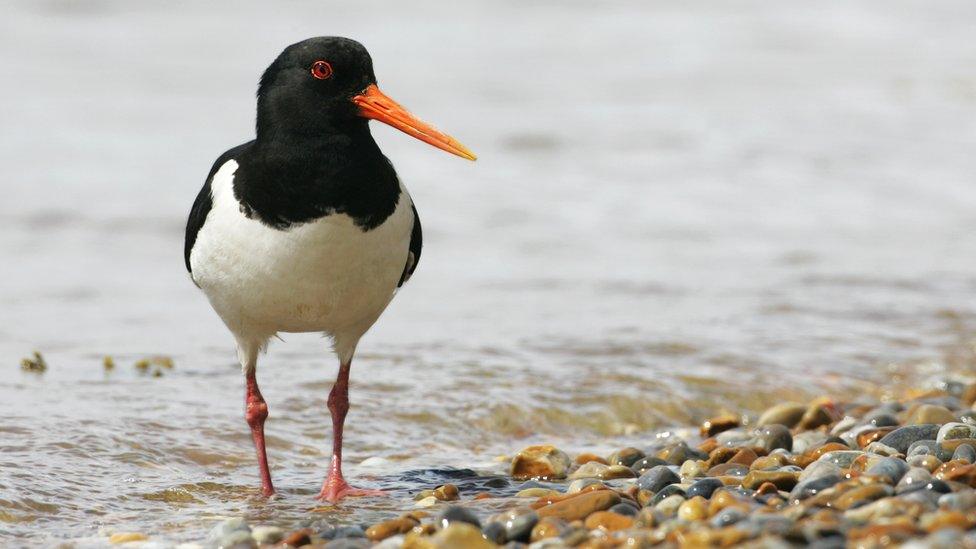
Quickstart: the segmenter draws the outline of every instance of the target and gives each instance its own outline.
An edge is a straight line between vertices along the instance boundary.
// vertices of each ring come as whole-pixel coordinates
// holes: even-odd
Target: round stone
[[[510,475],[517,480],[523,480],[535,478],[552,479],[564,479],[572,462],[567,454],[551,445],[536,445],[522,449],[513,459],[510,468]]]
[[[976,425],[957,422],[943,424],[937,434],[936,438],[937,442],[941,442],[954,439],[965,439],[976,438]]]
[[[899,452],[905,453],[913,442],[921,440],[935,439],[940,429],[940,425],[936,424],[923,424],[901,427],[887,434],[877,442],[895,449]]]
[[[681,482],[680,477],[667,466],[663,465],[659,465],[652,468],[640,476],[637,481],[638,488],[652,492],[657,492],[666,486]]]
[[[805,405],[793,402],[778,404],[764,411],[760,416],[757,422],[758,426],[777,424],[783,425],[789,428],[796,426],[800,421],[807,409]]]
[[[716,478],[703,478],[693,483],[686,491],[686,497],[690,499],[696,496],[700,496],[706,499],[710,498],[715,490],[724,486],[724,483],[720,480]]]
[[[436,521],[442,528],[447,528],[449,524],[456,522],[463,522],[474,526],[480,529],[481,525],[480,521],[476,515],[470,510],[464,507],[457,505],[450,505],[439,514]]]
[[[779,424],[771,424],[759,427],[754,432],[754,437],[755,445],[763,448],[768,452],[781,448],[791,452],[792,448],[792,436],[789,430],[786,426]]]

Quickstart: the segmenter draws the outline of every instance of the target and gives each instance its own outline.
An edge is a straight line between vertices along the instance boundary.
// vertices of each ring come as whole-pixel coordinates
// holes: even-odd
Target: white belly
[[[213,206],[199,232],[190,257],[193,279],[206,294],[217,313],[239,339],[264,340],[278,332],[322,332],[338,337],[358,339],[375,321],[392,299],[407,259],[413,219],[412,201],[404,188],[393,214],[380,226],[365,232],[346,214],[335,214],[285,230],[274,229],[244,215],[233,193],[233,176],[238,164],[232,160],[224,164],[214,176],[211,186]]]

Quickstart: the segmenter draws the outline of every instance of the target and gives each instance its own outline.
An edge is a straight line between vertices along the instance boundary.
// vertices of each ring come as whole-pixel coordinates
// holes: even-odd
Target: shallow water
[[[975,4],[959,1],[934,5],[910,2],[686,2],[552,3],[303,5],[215,2],[174,6],[169,2],[8,0],[0,24],[0,152],[0,264],[0,357],[0,537],[104,541],[107,531],[136,530],[167,540],[199,540],[217,517],[235,515],[288,527],[316,517],[359,523],[410,506],[410,495],[456,476],[481,484],[456,468],[498,473],[497,456],[542,439],[572,449],[645,444],[661,431],[724,409],[756,411],[773,402],[829,392],[847,394],[973,373],[976,293],[976,81]],[[327,466],[330,431],[325,402],[337,365],[318,335],[285,335],[260,362],[259,377],[272,413],[267,425],[272,472],[283,497],[268,504],[257,496],[257,474],[242,411],[242,383],[230,337],[182,269],[182,229],[186,213],[215,156],[252,135],[253,94],[259,73],[284,45],[315,34],[348,34],[368,45],[383,89],[478,152],[477,164],[460,161],[384,127],[373,131],[415,197],[424,223],[425,247],[419,270],[360,346],[352,375],[352,401],[346,440],[350,475],[392,491],[389,498],[322,509],[312,500]],[[172,356],[176,367],[155,378],[132,367],[137,360],[156,355]],[[19,371],[17,362],[36,348],[44,353],[50,369],[40,376]],[[115,371],[102,369],[105,355],[115,357]]]

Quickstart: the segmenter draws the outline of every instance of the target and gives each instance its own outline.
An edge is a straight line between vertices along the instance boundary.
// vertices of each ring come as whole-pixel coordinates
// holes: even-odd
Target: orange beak
[[[370,84],[364,92],[352,98],[352,102],[359,106],[359,115],[366,118],[377,120],[400,130],[416,138],[442,150],[473,161],[477,158],[473,153],[452,137],[441,132],[431,125],[419,119],[393,100],[380,91],[376,84]]]

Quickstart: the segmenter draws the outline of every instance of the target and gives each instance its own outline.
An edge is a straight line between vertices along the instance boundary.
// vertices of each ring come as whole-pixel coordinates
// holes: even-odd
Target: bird
[[[419,265],[423,231],[413,200],[371,134],[368,122],[381,121],[437,148],[472,161],[477,157],[458,141],[415,116],[379,89],[370,54],[361,43],[345,37],[315,37],[287,46],[264,71],[258,83],[255,138],[218,156],[191,208],[186,227],[184,253],[186,270],[233,336],[244,377],[245,415],[255,448],[263,496],[275,496],[265,448],[264,424],[270,412],[256,379],[258,357],[277,334],[319,332],[328,337],[340,367],[327,399],[333,430],[332,458],[317,499],[335,503],[346,497],[380,495],[382,491],[352,487],[342,475],[343,428],[349,405],[348,393],[350,369],[357,345]]]

